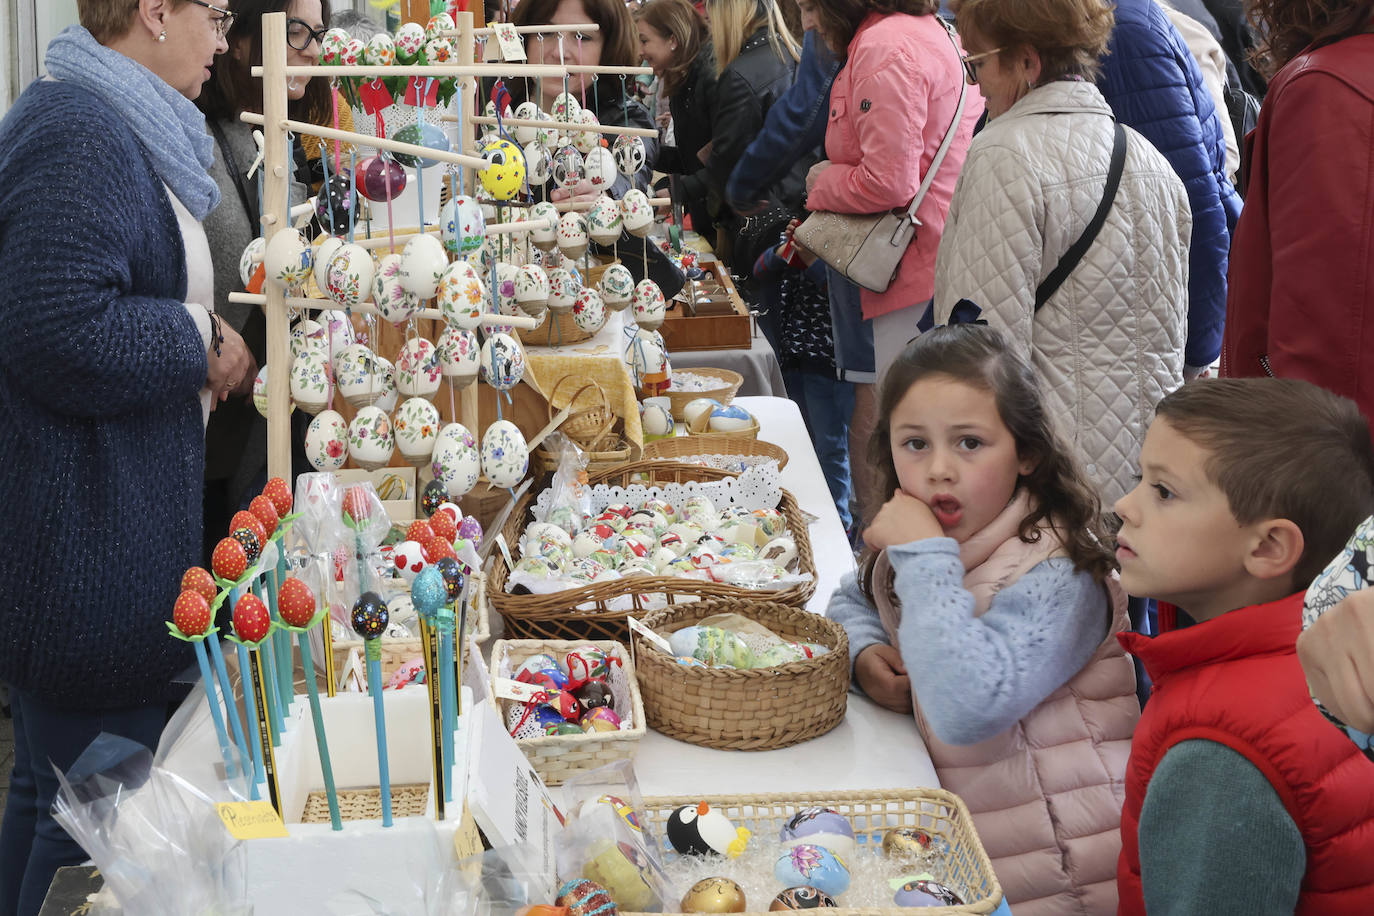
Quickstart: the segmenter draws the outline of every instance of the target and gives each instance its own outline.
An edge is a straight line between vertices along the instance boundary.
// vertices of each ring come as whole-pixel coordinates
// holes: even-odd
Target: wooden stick
[[[276,122],[281,130],[317,136],[326,139],[338,140],[362,146],[404,153],[424,159],[431,159],[482,170],[490,166],[487,161],[479,157],[462,154],[348,131],[336,130],[290,119],[282,118]],[[243,111],[239,117],[246,123],[265,126],[265,116]]]
[[[269,243],[274,233],[288,228],[286,219],[290,178],[287,164],[291,161],[285,130],[266,127],[285,123],[288,104],[286,79],[282,72],[287,56],[285,12],[262,16],[262,45],[265,76],[263,80],[264,192],[263,197],[264,237]],[[269,375],[267,386],[269,407],[268,442],[269,475],[291,480],[290,372],[278,371]],[[280,368],[290,364],[290,333],[284,290],[268,282],[263,304],[271,306],[266,309],[267,362]],[[265,225],[268,214],[277,218],[273,225]]]
[[[516,76],[537,78],[565,76],[566,68],[559,65],[546,65],[494,63],[466,65],[437,64],[421,65],[297,65],[283,67],[283,77],[368,77],[419,76],[437,79],[469,77]],[[265,67],[251,67],[251,76],[265,76]]]
[[[516,34],[534,34],[592,32],[599,31],[599,26],[593,22],[584,24],[561,24],[514,26]],[[495,28],[491,27],[473,29],[471,35],[481,37],[488,37],[495,34]],[[462,36],[461,29],[439,33],[444,37],[455,38]]]
[[[628,126],[600,124],[586,125],[577,122],[552,120],[544,121],[528,119],[502,118],[501,124],[508,127],[529,127],[533,128],[566,127],[567,132],[587,132],[614,135],[623,135],[643,137],[658,137],[658,130]],[[497,125],[497,119],[489,116],[476,116],[471,119],[474,124],[493,126]],[[456,122],[456,116],[444,115],[440,120],[448,122]]]
[[[482,316],[481,323],[487,327],[511,327],[528,330],[538,326],[537,319],[525,315],[515,316],[487,314]],[[300,297],[284,297],[279,310],[284,314],[287,308],[326,309],[343,308],[331,300]],[[229,302],[265,306],[268,301],[268,296],[240,292],[229,294]],[[415,318],[443,321],[448,319],[439,309],[424,309],[414,314]],[[350,307],[355,314],[378,314],[374,303],[370,300]],[[280,364],[287,364],[284,355]],[[284,335],[290,335],[288,330]]]
[[[460,85],[461,99],[460,110],[464,121],[460,126],[459,137],[461,142],[470,144],[476,136],[477,130],[471,119],[478,113],[478,87],[476,79],[464,79]],[[455,45],[460,65],[474,65],[477,44],[474,13],[461,11],[455,18],[460,41]],[[460,392],[457,405],[459,416],[451,418],[471,430],[480,430],[478,385],[466,385]],[[475,193],[475,184],[470,176],[466,176],[467,188]],[[451,378],[449,382],[451,393],[453,382]]]
[[[578,211],[588,211],[594,206],[594,202],[559,201],[553,204],[559,212]],[[651,198],[648,202],[651,207],[658,208],[663,208],[671,206],[671,198]]]

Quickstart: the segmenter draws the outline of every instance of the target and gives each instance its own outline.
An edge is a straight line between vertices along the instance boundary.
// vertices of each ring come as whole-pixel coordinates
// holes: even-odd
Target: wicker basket
[[[965,804],[957,795],[941,789],[921,788],[855,792],[717,796],[704,799],[711,807],[721,811],[732,823],[762,836],[777,836],[784,823],[802,807],[829,807],[848,818],[862,847],[870,849],[880,845],[885,832],[895,827],[918,827],[945,841],[949,845],[948,867],[939,878],[969,902],[962,906],[926,908],[924,912],[937,916],[986,916],[1002,903],[1003,892]],[[645,797],[641,811],[647,830],[663,837],[669,816],[679,807],[699,804],[701,797]],[[909,916],[913,909],[865,907],[825,908],[826,916]],[[746,916],[765,916],[762,901],[756,901]],[[739,860],[722,860],[723,874],[729,878],[729,871]],[[644,916],[623,910],[620,916]]]
[[[626,677],[631,700],[630,718],[633,727],[616,732],[597,732],[579,735],[562,735],[517,739],[518,746],[546,784],[559,785],[574,775],[620,760],[633,758],[640,740],[646,732],[645,711],[632,662],[624,646],[617,641],[594,641],[610,657],[618,658]],[[580,646],[587,645],[588,641],[502,640],[494,642],[490,663],[494,692],[496,679],[506,678],[526,659],[535,654],[546,653],[559,657]]]
[[[750,427],[741,430],[721,431],[709,431],[693,432],[692,436],[708,439],[715,439],[749,441],[756,440],[760,429],[759,422],[755,418]]]
[[[739,604],[769,600],[802,608],[815,592],[816,567],[808,534],[808,525],[794,497],[784,489],[779,507],[796,544],[800,571],[811,574],[811,580],[780,589],[763,592],[730,585],[683,577],[641,576],[603,582],[544,595],[516,595],[505,592],[509,569],[499,561],[487,579],[489,605],[504,618],[506,635],[519,638],[582,639],[610,639],[628,642],[627,613],[643,614],[645,595],[662,595],[669,604],[707,599],[732,599]],[[672,482],[717,480],[736,475],[718,469],[660,461],[632,462],[589,477],[588,486],[603,483],[622,486],[641,482],[651,485]],[[526,493],[509,517],[502,532],[508,544],[518,545],[537,495],[532,491]],[[626,598],[633,609],[611,609],[611,603]]]
[[[685,420],[683,411],[687,403],[700,398],[710,398],[718,401],[722,404],[729,404],[736,395],[743,382],[743,378],[739,373],[725,369],[692,367],[682,370],[695,375],[720,379],[720,386],[702,391],[670,391],[663,392],[670,398],[672,417],[679,422]]]
[[[789,457],[786,451],[777,445],[763,440],[720,436],[690,436],[666,437],[646,444],[642,456],[647,460],[672,460],[701,455],[727,455],[745,457],[764,457],[776,460],[780,470],[786,467]]]
[[[613,432],[597,442],[591,443],[584,450],[584,454],[588,461],[586,471],[591,474],[609,470],[621,464],[640,460],[641,454],[639,447],[626,441],[617,433]],[[559,457],[541,444],[533,453],[537,469],[543,472],[550,473],[556,471]]]
[[[577,325],[571,308],[557,311],[550,309],[546,320],[536,328],[528,329],[517,329],[517,333],[522,343],[527,347],[555,347],[571,345],[585,342],[595,336],[595,332],[587,332]]]
[[[832,650],[818,657],[762,669],[701,668],[684,666],[638,634],[633,635],[638,674],[650,726],[663,734],[693,744],[725,750],[770,750],[798,744],[831,731],[844,718],[850,681],[848,640],[843,627],[815,613],[772,602],[751,603],[710,601],[679,605],[651,613],[642,620],[646,627],[661,633],[671,633],[722,612],[734,612],[756,621],[789,640],[817,643]]]
[[[551,423],[555,413],[554,402],[570,380],[577,387],[568,401],[569,415],[559,427],[559,431],[585,449],[603,440],[611,431],[617,420],[614,410],[603,388],[594,380],[568,375],[558,380],[548,395],[548,418]],[[580,398],[584,406],[577,406]]]

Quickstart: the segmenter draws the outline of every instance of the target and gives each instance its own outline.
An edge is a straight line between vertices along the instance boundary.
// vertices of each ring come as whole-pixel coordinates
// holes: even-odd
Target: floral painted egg
[[[518,301],[516,295],[516,283],[519,272],[519,267],[501,260],[496,265],[496,286],[498,311],[506,316],[518,314]]]
[[[580,258],[586,252],[589,240],[588,228],[586,218],[578,211],[569,211],[560,217],[558,229],[558,247],[566,257],[575,259]]]
[[[328,352],[334,356],[356,341],[356,336],[349,316],[346,312],[338,310],[330,310],[320,313],[320,319],[326,329],[328,337]]]
[[[317,349],[327,356],[329,345],[328,332],[322,324],[311,319],[301,319],[291,327],[290,337],[292,356],[293,360],[303,352],[310,349]]]
[[[519,104],[514,110],[513,117],[518,120],[533,121],[539,120],[543,113],[535,102],[527,100]],[[513,133],[517,142],[523,146],[527,146],[536,141],[536,127],[515,127]]]
[[[357,66],[362,63],[366,48],[365,43],[359,38],[349,38],[340,50],[338,57],[338,63],[343,66]]]
[[[570,93],[564,92],[556,97],[550,111],[555,121],[571,122],[576,121],[578,112],[582,109],[581,104],[575,96]]]
[[[360,409],[348,428],[349,455],[357,466],[369,470],[374,470],[388,464],[394,451],[395,445],[390,419],[386,413],[376,406],[367,406]]]
[[[666,315],[666,302],[661,290],[655,282],[646,278],[636,285],[631,298],[631,306],[634,319],[639,326],[647,330],[653,330],[662,325]]]
[[[813,806],[800,809],[784,822],[779,832],[779,838],[785,848],[805,843],[826,847],[847,861],[852,860],[856,850],[855,834],[849,819],[834,809]]]
[[[572,143],[585,157],[600,145],[600,132],[570,128],[569,132]],[[590,126],[599,126],[599,121],[594,112],[589,109],[584,108],[568,119],[574,124],[580,124]]]
[[[292,363],[290,386],[292,400],[302,410],[311,414],[318,414],[326,405],[332,392],[333,380],[331,370],[324,352],[316,349],[310,349],[301,353]]]
[[[616,263],[609,266],[603,273],[598,287],[604,303],[610,311],[620,311],[629,306],[634,291],[635,283],[633,276],[623,264]]]
[[[398,29],[395,35],[394,43],[398,59],[403,63],[411,63],[419,54],[423,48],[426,40],[424,29],[418,22],[406,22]]]
[[[378,263],[373,282],[372,297],[379,316],[395,325],[402,325],[422,309],[420,299],[404,288],[400,280],[401,255],[393,253],[383,256]]]
[[[561,189],[572,189],[585,177],[584,160],[582,154],[572,146],[563,146],[554,153],[552,160],[552,176],[554,181]]]
[[[526,166],[526,178],[531,187],[540,187],[546,184],[552,176],[552,158],[547,149],[536,141],[531,141],[523,149]]]
[[[518,383],[524,375],[525,367],[525,355],[522,347],[518,341],[507,334],[497,333],[488,337],[481,350],[481,373],[483,381],[497,390],[508,390]]]
[[[519,146],[505,139],[495,139],[487,142],[484,146],[481,156],[489,165],[479,173],[479,178],[484,188],[497,200],[509,200],[515,197],[524,185],[526,170],[524,156]]]
[[[481,318],[485,311],[486,293],[476,268],[467,261],[459,260],[447,265],[441,275],[437,299],[440,310],[446,321],[463,329],[472,330],[480,326]]]
[[[350,37],[345,30],[338,28],[330,28],[320,40],[320,63],[327,65],[333,65],[338,63],[340,54],[345,44]]]
[[[394,64],[396,59],[396,49],[394,40],[390,34],[385,32],[380,32],[370,38],[367,42],[364,54],[364,62],[370,66],[390,66]]]
[[[398,398],[398,393],[395,381],[395,370],[393,364],[383,357],[374,355],[375,365],[374,373],[378,379],[381,395],[374,404],[383,410],[389,413],[395,408]]]
[[[522,310],[531,315],[537,315],[547,308],[550,291],[549,279],[543,268],[533,264],[527,264],[518,268],[515,283],[515,292],[516,300]]]
[[[466,195],[458,195],[446,202],[440,211],[439,222],[441,230],[441,238],[446,249],[454,253],[468,253],[479,249],[485,236],[486,222],[481,207],[476,199]]]
[[[573,309],[574,321],[578,328],[587,333],[594,334],[605,324],[606,314],[605,307],[598,292],[590,288],[583,288],[574,303]]]
[[[774,877],[785,886],[807,885],[831,896],[840,896],[850,887],[850,871],[843,860],[825,847],[806,844],[800,844],[784,851],[775,863]]]
[[[252,395],[254,405],[260,415],[265,418],[268,416],[269,406],[267,390],[268,381],[267,366],[263,365],[259,370],[255,378]],[[291,410],[294,411],[296,406],[293,402],[288,401]]]
[[[393,139],[408,144],[446,152],[452,150],[452,144],[444,130],[434,124],[427,122],[406,125],[396,132]],[[429,168],[439,164],[439,160],[415,155],[407,152],[393,152],[394,158],[403,165],[410,167]]]
[[[597,146],[584,155],[584,164],[583,169],[585,177],[592,186],[599,190],[609,190],[619,176],[613,155],[605,147]]]
[[[456,31],[453,18],[446,12],[440,12],[431,17],[425,28],[425,36],[427,40],[444,37],[444,33]]]
[[[267,243],[264,238],[260,236],[251,241],[245,248],[240,257],[239,267],[241,282],[246,287],[250,282],[257,269],[258,264],[262,262]]]
[[[404,168],[387,154],[379,154],[365,158],[357,164],[357,184],[359,192],[370,201],[383,202],[396,199],[406,187],[408,178]]]
[[[323,290],[335,303],[346,308],[355,307],[367,299],[371,292],[375,271],[375,265],[370,252],[356,244],[344,244],[338,248],[329,260],[326,275],[326,283]]]
[[[305,450],[313,467],[319,471],[335,471],[342,468],[347,459],[348,424],[337,411],[326,410],[317,414],[309,424],[305,438]]]
[[[428,40],[423,48],[427,64],[444,64],[449,63],[453,55],[453,45],[448,39],[441,37],[435,37]]]
[[[646,164],[646,150],[642,139],[636,136],[622,135],[616,138],[612,148],[613,155],[619,172],[628,177],[632,177]]]
[[[563,268],[554,268],[548,271],[549,293],[548,307],[556,312],[572,309],[575,303],[580,287],[569,271]]]
[[[430,397],[436,393],[439,387],[442,374],[438,353],[433,343],[424,338],[412,338],[402,347],[397,359],[396,370],[397,389],[400,395],[406,397]]]
[[[547,202],[539,202],[531,210],[529,216],[530,221],[539,221],[545,224],[531,230],[531,242],[542,251],[552,251],[557,246],[557,226],[559,218],[559,214],[554,204]]]
[[[507,488],[516,486],[527,474],[529,454],[525,438],[517,426],[509,421],[499,420],[490,425],[483,436],[481,454],[482,466],[492,486]]]
[[[480,346],[475,332],[450,325],[445,330],[436,345],[439,353],[442,374],[451,380],[454,388],[460,389],[476,380],[480,366]]]
[[[277,286],[286,289],[296,289],[303,285],[310,275],[313,264],[313,252],[303,235],[295,228],[285,227],[274,234],[266,244],[263,255],[266,279]]]
[[[440,415],[433,403],[423,398],[409,398],[401,404],[394,414],[392,425],[396,444],[407,463],[417,467],[429,463],[436,443],[440,424]]]
[[[653,210],[646,195],[637,188],[631,188],[625,193],[620,202],[625,229],[637,237],[646,237],[652,229],[654,222]]]
[[[336,354],[332,366],[338,393],[353,407],[362,407],[374,403],[382,394],[379,380],[376,375],[375,359],[371,350],[364,345],[355,343]]]
[[[441,275],[449,263],[442,241],[434,236],[423,234],[410,237],[402,251],[399,276],[402,287],[421,300],[428,300],[436,295]]]
[[[623,224],[618,202],[603,194],[597,198],[587,216],[588,229],[591,240],[606,246],[614,244],[621,236]]]
[[[629,366],[635,378],[638,387],[646,377],[662,373],[667,365],[666,354],[656,335],[641,328],[630,341],[625,354],[625,361]]]
[[[451,422],[441,430],[434,446],[431,468],[434,479],[439,481],[445,487],[450,498],[456,499],[467,493],[476,485],[481,473],[481,459],[476,440],[472,433],[461,424]]]

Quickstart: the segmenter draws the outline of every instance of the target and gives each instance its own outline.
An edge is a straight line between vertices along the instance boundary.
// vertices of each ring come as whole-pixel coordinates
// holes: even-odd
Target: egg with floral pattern
[[[550,290],[548,277],[543,268],[533,264],[527,264],[518,268],[515,283],[515,294],[516,300],[522,310],[531,315],[537,315],[547,308]]]
[[[468,261],[458,260],[448,265],[441,275],[437,298],[438,306],[446,321],[463,329],[472,330],[480,326],[487,302],[486,292],[476,268]]]
[[[424,338],[413,338],[405,343],[399,353],[396,365],[396,381],[398,393],[405,397],[432,397],[438,390],[442,374],[438,353],[433,343]]]
[[[434,236],[423,234],[414,236],[407,242],[402,252],[399,274],[401,286],[421,300],[428,300],[436,295],[440,278],[448,263],[448,258],[442,242]]]
[[[552,158],[552,176],[554,181],[561,189],[573,189],[585,176],[583,155],[574,146],[563,146],[556,151]]]
[[[569,128],[570,141],[585,157],[600,145],[600,132],[585,130],[579,130],[574,126]],[[599,126],[599,121],[594,112],[587,108],[583,108],[574,115],[570,116],[569,121],[574,125]]]
[[[423,48],[426,40],[424,29],[418,22],[406,22],[396,32],[394,42],[397,53],[398,59],[405,63],[413,62]]]
[[[480,347],[475,332],[450,325],[444,331],[437,344],[443,377],[449,378],[455,388],[459,389],[476,380],[480,366]]]
[[[432,476],[444,486],[450,498],[456,499],[467,493],[476,485],[481,473],[480,453],[474,435],[460,424],[451,422],[441,430],[434,446],[431,464]]]
[[[375,366],[375,374],[378,380],[381,394],[374,404],[388,413],[395,409],[398,398],[395,380],[395,370],[393,364],[385,358],[374,354]]]
[[[481,348],[481,375],[484,382],[497,390],[507,390],[519,383],[525,372],[525,355],[522,347],[517,340],[505,333],[496,333],[489,336]]]
[[[440,211],[439,221],[444,248],[453,253],[466,253],[480,249],[486,230],[486,220],[479,203],[475,198],[465,195],[458,195],[446,202]]]
[[[316,285],[321,292],[325,291],[328,281],[328,265],[333,256],[346,242],[343,238],[330,235],[321,240],[314,250],[312,257],[313,263],[312,272]]]
[[[368,39],[364,54],[364,62],[370,66],[390,66],[394,64],[396,59],[396,49],[394,40],[390,34],[385,32],[381,32]]]
[[[377,378],[375,357],[371,350],[364,345],[355,343],[336,354],[332,365],[337,392],[354,408],[370,405],[382,396],[381,381]]]
[[[577,113],[581,111],[582,106],[577,97],[565,91],[556,97],[550,110],[551,114],[555,121],[571,122],[577,120]]]
[[[531,230],[531,242],[542,251],[551,251],[557,247],[557,229],[559,214],[554,204],[547,202],[539,202],[530,210],[529,219],[542,224]]]
[[[631,306],[634,319],[639,326],[647,330],[653,330],[662,325],[666,315],[666,302],[662,291],[654,281],[646,278],[636,285],[631,298]]]
[[[584,155],[584,164],[583,169],[586,180],[597,190],[609,190],[619,176],[613,155],[605,147],[597,146]]]
[[[647,196],[637,188],[631,188],[625,194],[620,201],[623,221],[625,229],[637,237],[646,237],[652,229],[654,222],[654,215]]]
[[[608,246],[614,244],[621,236],[623,224],[618,202],[604,194],[597,198],[587,216],[587,222],[590,239],[600,244]]]
[[[339,53],[339,64],[343,66],[357,66],[361,64],[365,53],[366,47],[365,43],[359,38],[349,38],[344,44]]]
[[[453,19],[447,12],[441,12],[432,16],[425,27],[425,36],[428,41],[436,38],[445,37],[443,33],[455,31],[455,24]]]
[[[605,324],[606,314],[605,306],[598,292],[590,288],[583,288],[575,301],[573,308],[574,321],[578,328],[586,333],[595,334]]]
[[[378,315],[394,325],[402,325],[422,309],[421,301],[401,285],[399,273],[401,261],[401,255],[395,253],[384,255],[378,262],[373,282],[372,299]]]
[[[349,455],[357,466],[369,470],[383,467],[389,463],[395,447],[395,443],[390,419],[386,413],[376,406],[367,406],[360,409],[348,427]]]
[[[632,274],[623,264],[611,264],[603,273],[599,284],[599,291],[607,309],[614,311],[622,311],[630,305],[635,286],[635,281]]]
[[[496,265],[496,280],[497,304],[499,313],[506,315],[514,315],[518,313],[518,302],[516,294],[516,284],[519,270],[517,266],[504,261],[499,261]]]
[[[589,236],[586,218],[578,211],[569,211],[560,217],[558,229],[558,247],[566,257],[575,259],[580,258],[586,252],[589,240]]]
[[[515,424],[505,420],[499,420],[489,426],[483,436],[481,454],[482,466],[491,484],[498,487],[515,487],[527,473],[529,456],[528,447],[524,436]]]
[[[316,414],[323,410],[329,400],[333,386],[332,372],[324,352],[316,349],[309,349],[297,356],[292,364],[290,380],[290,391],[293,402],[302,410],[311,414]]]
[[[344,29],[332,28],[327,30],[320,40],[320,63],[327,65],[333,65],[338,63],[339,55],[348,39],[349,35]]]
[[[432,402],[423,398],[409,398],[398,407],[392,419],[392,425],[396,445],[406,463],[417,467],[429,463],[436,443],[441,421],[438,410]]]
[[[543,113],[535,102],[526,100],[515,107],[513,115],[515,120],[532,121],[539,120]],[[523,146],[527,146],[536,141],[536,127],[515,127],[513,133],[517,142]]]
[[[646,150],[643,140],[636,136],[622,135],[617,137],[612,147],[614,158],[619,172],[628,177],[632,177],[646,164]]]
[[[313,265],[313,251],[300,232],[294,228],[286,227],[276,232],[266,244],[263,255],[263,261],[267,280],[280,288],[296,289],[306,282]]]
[[[570,310],[574,306],[580,287],[569,271],[563,268],[555,268],[548,271],[550,293],[548,302],[549,308],[556,312]]]
[[[347,459],[348,438],[349,428],[342,415],[332,410],[323,410],[312,419],[307,429],[304,446],[307,455],[312,466],[319,471],[335,471],[342,468]]]
[[[328,333],[322,324],[312,319],[302,318],[293,325],[290,332],[291,353],[293,360],[303,352],[312,349],[317,349],[327,355],[329,344]]]
[[[428,64],[444,64],[449,63],[453,55],[453,45],[448,39],[436,36],[426,42],[424,49],[425,59]]]
[[[338,247],[328,262],[324,292],[337,304],[346,308],[356,307],[367,299],[372,290],[375,268],[371,253],[357,244],[345,244]]]

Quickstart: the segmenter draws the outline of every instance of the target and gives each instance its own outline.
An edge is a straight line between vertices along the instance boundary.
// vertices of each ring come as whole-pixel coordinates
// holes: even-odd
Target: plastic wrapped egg
[[[440,415],[434,404],[423,398],[409,398],[396,410],[392,425],[396,445],[405,461],[410,465],[418,467],[430,462],[440,426]]]
[[[613,155],[619,172],[628,177],[632,177],[646,164],[646,150],[643,140],[638,136],[620,135],[615,141],[612,148]]]
[[[546,224],[531,230],[531,242],[542,251],[553,251],[557,245],[557,233],[559,214],[555,205],[548,202],[539,202],[532,207],[529,216],[530,221],[538,221]]]
[[[624,226],[626,230],[637,237],[646,237],[652,229],[654,222],[654,215],[647,196],[637,188],[631,188],[625,193],[620,202]]]
[[[526,169],[524,156],[519,146],[505,139],[497,139],[486,142],[481,155],[489,163],[479,174],[479,178],[484,188],[497,200],[510,200],[516,196],[524,185]]]
[[[780,536],[766,543],[759,553],[759,558],[770,562],[785,569],[791,566],[797,556],[797,549],[794,541],[791,537]]]
[[[349,428],[342,415],[332,410],[325,410],[318,413],[311,421],[307,429],[304,447],[311,464],[317,471],[335,471],[342,468],[347,459]]]
[[[445,330],[436,344],[443,376],[450,379],[455,389],[461,389],[476,380],[480,367],[480,347],[475,332],[450,325]]]
[[[518,341],[504,333],[496,333],[488,337],[481,350],[481,374],[485,383],[498,390],[507,390],[519,383],[525,372],[525,357],[523,349]]]
[[[442,374],[438,353],[433,343],[424,338],[413,338],[404,344],[398,356],[396,367],[396,382],[398,393],[405,397],[430,397],[438,391]]]
[[[597,290],[583,287],[573,305],[574,320],[578,328],[587,333],[594,334],[604,326],[606,318],[606,309]]]
[[[389,463],[395,447],[390,418],[377,406],[368,406],[360,409],[348,428],[349,455],[357,466],[372,471]]]
[[[542,113],[538,106],[535,102],[528,100],[519,104],[514,110],[513,117],[517,120],[535,121],[540,119]],[[515,127],[513,132],[517,142],[523,146],[536,142],[536,127]]]
[[[524,478],[528,470],[529,451],[524,436],[516,425],[507,420],[499,420],[489,426],[483,436],[481,453],[482,465],[488,479],[493,486],[505,488],[514,487]]]
[[[336,304],[347,308],[355,307],[367,299],[371,291],[375,272],[375,265],[370,252],[356,244],[345,244],[338,247],[329,260],[326,272],[326,283],[323,290]]]
[[[240,257],[239,268],[241,282],[244,286],[248,286],[258,266],[263,260],[266,244],[265,238],[259,236],[251,241],[245,248]]]
[[[620,175],[614,157],[605,147],[597,146],[584,154],[584,162],[583,169],[586,180],[597,190],[609,190]]]
[[[784,851],[775,863],[774,877],[785,886],[807,885],[831,896],[839,896],[847,890],[850,884],[850,872],[844,861],[825,847],[807,844],[799,844]]]
[[[636,285],[631,298],[631,308],[635,322],[643,329],[651,331],[661,326],[666,316],[666,302],[662,291],[654,281],[646,278]]]
[[[586,252],[589,240],[587,222],[582,213],[575,211],[570,211],[565,213],[560,217],[557,236],[559,250],[566,256],[575,259],[582,257]]]
[[[601,245],[612,245],[620,239],[623,225],[618,202],[603,194],[597,198],[587,216],[587,221],[590,238]]]
[[[384,255],[378,263],[373,282],[372,297],[379,316],[395,325],[403,324],[416,314],[422,307],[419,299],[404,288],[400,281],[401,256],[395,253]]]
[[[376,367],[374,354],[366,346],[354,343],[335,355],[332,367],[337,391],[354,408],[370,405],[383,394],[375,373]]]
[[[582,154],[573,146],[563,146],[556,151],[552,158],[552,176],[555,183],[561,188],[572,189],[585,177],[584,162]]]
[[[487,302],[485,290],[476,268],[466,261],[459,260],[447,265],[440,277],[437,301],[440,310],[447,322],[462,329],[473,330],[480,326]]]
[[[481,473],[481,458],[474,435],[460,424],[452,423],[442,428],[434,444],[431,459],[431,473],[444,486],[450,498],[459,498],[468,492],[476,485]]]
[[[329,400],[333,386],[332,372],[323,350],[311,349],[304,351],[294,359],[291,370],[290,389],[292,400],[299,408],[307,413],[317,414],[324,409]]]
[[[403,287],[421,300],[426,300],[436,296],[441,276],[448,264],[447,254],[440,239],[430,235],[416,235],[407,242],[403,250],[399,273],[400,282]]]
[[[542,187],[548,182],[552,175],[552,158],[547,149],[536,141],[530,141],[523,149],[526,166],[526,179],[531,187]]]
[[[548,302],[549,308],[556,312],[569,310],[573,308],[580,288],[569,271],[563,268],[555,268],[548,271],[550,293]]]
[[[742,408],[731,405],[724,405],[712,409],[708,425],[711,432],[731,432],[747,430],[755,425],[754,417]]]
[[[635,284],[633,276],[624,265],[616,263],[610,265],[603,273],[598,287],[605,305],[610,311],[620,311],[628,307],[631,301]]]
[[[310,274],[313,263],[313,252],[306,240],[297,229],[285,227],[276,232],[266,244],[263,254],[263,260],[267,281],[285,289],[296,289],[305,283]]]

